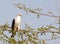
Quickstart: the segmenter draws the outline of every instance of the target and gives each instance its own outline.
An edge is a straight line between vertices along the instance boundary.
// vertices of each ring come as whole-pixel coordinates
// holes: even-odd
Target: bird
[[[11,38],[15,36],[17,31],[20,29],[21,22],[21,18],[22,14],[18,14],[12,21],[11,30],[12,28],[12,33]]]

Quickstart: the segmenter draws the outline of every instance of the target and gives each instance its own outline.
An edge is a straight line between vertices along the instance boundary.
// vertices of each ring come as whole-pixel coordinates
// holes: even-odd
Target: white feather
[[[15,17],[15,27],[19,27],[17,28],[20,29],[21,21],[21,15],[20,17],[19,15]]]

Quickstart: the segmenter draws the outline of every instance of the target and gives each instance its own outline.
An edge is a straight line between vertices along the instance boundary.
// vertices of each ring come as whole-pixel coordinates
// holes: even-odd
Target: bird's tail
[[[11,38],[15,36],[16,34],[15,30],[14,32],[13,30],[12,33]]]

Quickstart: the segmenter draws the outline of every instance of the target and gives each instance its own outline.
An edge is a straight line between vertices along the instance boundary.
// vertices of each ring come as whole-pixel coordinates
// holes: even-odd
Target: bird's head
[[[18,14],[18,16],[22,16],[22,14]]]

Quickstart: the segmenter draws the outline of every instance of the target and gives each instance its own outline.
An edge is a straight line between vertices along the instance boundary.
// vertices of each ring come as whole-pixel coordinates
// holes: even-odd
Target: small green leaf
[[[39,16],[41,15],[37,14],[37,18],[41,17]]]
[[[16,40],[12,38],[9,39],[9,40],[12,44],[16,44]]]
[[[42,44],[46,44],[46,41],[44,40],[42,40]]]

